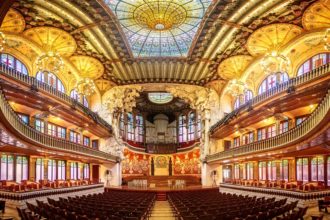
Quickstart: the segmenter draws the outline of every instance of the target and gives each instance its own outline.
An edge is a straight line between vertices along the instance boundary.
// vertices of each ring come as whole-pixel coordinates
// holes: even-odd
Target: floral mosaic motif
[[[125,174],[142,174],[149,175],[149,155],[141,154],[137,154],[126,150],[124,151],[124,155],[125,159],[122,162],[122,173]]]
[[[194,151],[184,154],[179,154],[173,155],[174,163],[174,174],[180,175],[181,174],[200,174],[201,172],[201,165],[199,157],[200,157],[200,153],[199,150],[194,150]]]

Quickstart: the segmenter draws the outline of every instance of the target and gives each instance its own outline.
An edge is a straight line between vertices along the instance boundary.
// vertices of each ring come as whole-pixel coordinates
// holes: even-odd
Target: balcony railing
[[[289,79],[287,82],[284,82],[273,88],[261,94],[256,96],[238,108],[226,115],[216,123],[210,128],[210,133],[214,133],[216,129],[224,124],[226,124],[231,119],[241,112],[246,110],[255,105],[270,98],[271,97],[283,92],[289,91],[290,89],[315,79],[326,74],[330,73],[330,63],[327,64],[320,67],[302,75],[294,78]]]
[[[12,68],[8,67],[7,65],[1,64],[0,65],[0,74],[4,75],[7,77],[26,84],[27,85],[33,87],[38,90],[41,90],[64,101],[66,103],[71,106],[73,106],[77,109],[83,112],[90,117],[97,123],[105,127],[111,132],[112,128],[110,124],[109,124],[96,113],[92,111],[88,108],[76,100],[64,93],[59,91],[51,86],[45,83],[40,81],[35,78],[21,73]]]
[[[90,148],[81,146],[81,145],[70,142],[66,140],[62,140],[40,132],[29,126],[22,121],[11,107],[7,101],[3,92],[4,91],[0,91],[0,113],[6,121],[2,121],[5,125],[5,123],[27,139],[25,141],[40,145],[46,147],[50,149],[59,150],[66,152],[88,156],[90,156],[101,159],[115,162],[117,158],[116,156],[97,150]]]
[[[207,157],[207,161],[210,162],[218,160],[228,159],[230,158],[248,154],[251,153],[255,153],[262,152],[268,150],[272,150],[287,146],[295,143],[300,139],[309,133],[319,125],[323,120],[327,120],[326,116],[329,114],[330,106],[330,88],[322,101],[309,117],[304,121],[302,123],[286,132],[271,138],[264,140],[245,145],[220,152],[214,154]],[[329,68],[329,66],[326,67]]]
[[[146,151],[147,153],[160,154],[170,154],[177,153],[178,144],[170,144],[162,143],[164,144],[158,143],[160,144],[147,144],[146,147]]]

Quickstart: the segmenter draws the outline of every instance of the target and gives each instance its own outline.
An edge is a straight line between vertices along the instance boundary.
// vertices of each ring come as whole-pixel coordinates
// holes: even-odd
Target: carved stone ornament
[[[125,86],[120,86],[114,87],[107,92],[106,93],[103,97],[103,104],[106,109],[112,114],[116,114],[122,112],[132,112],[133,109],[136,105],[136,98],[140,96],[140,92],[142,91],[142,87],[137,85],[129,85]]]
[[[170,87],[166,89],[169,92],[175,97],[181,98],[185,101],[190,104],[190,107],[198,111],[201,116],[205,119],[209,119],[207,118],[210,117],[209,111],[216,101],[217,94],[216,93],[213,89],[196,86],[189,86],[179,87],[175,86],[177,87]]]

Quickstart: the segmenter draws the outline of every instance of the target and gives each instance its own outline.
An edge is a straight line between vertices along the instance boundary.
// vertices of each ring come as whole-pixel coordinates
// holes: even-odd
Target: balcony
[[[2,75],[9,79],[10,79],[25,85],[36,91],[40,90],[47,93],[54,97],[59,99],[64,103],[68,105],[73,107],[83,113],[87,115],[93,120],[97,123],[101,125],[111,132],[112,132],[112,128],[110,124],[109,124],[96,113],[92,111],[76,100],[72,98],[66,94],[59,91],[45,83],[38,81],[36,78],[25,75],[5,65],[1,64],[0,65],[0,75]]]
[[[7,101],[2,91],[0,91],[0,116],[2,124],[12,133],[18,138],[24,141],[37,146],[55,150],[63,151],[69,153],[75,154],[82,155],[112,162],[114,162],[117,160],[117,156],[113,155],[97,150],[90,148],[64,140],[56,138],[46,134],[42,133],[27,125],[21,120],[11,107]]]
[[[271,138],[256,142],[213,154],[208,156],[206,159],[208,162],[212,162],[250,154],[254,153],[258,153],[270,150],[280,149],[281,148],[294,145],[304,140],[308,136],[310,137],[316,133],[329,126],[330,108],[330,90],[329,88],[326,95],[322,101],[309,117],[302,123],[286,132]],[[325,71],[329,72],[329,65],[318,69],[317,71],[312,71],[315,72],[320,71],[324,73]]]
[[[290,93],[294,91],[296,87],[298,87],[310,82],[318,79],[325,76],[329,76],[330,70],[330,63],[327,64],[300,76],[293,78],[286,82],[282,83],[270,90],[255,97],[243,105],[226,115],[220,120],[216,123],[210,128],[210,134],[212,135],[216,133],[219,128],[229,123],[233,119],[237,117],[240,113],[246,112],[250,110],[255,106],[277,95],[285,93]]]

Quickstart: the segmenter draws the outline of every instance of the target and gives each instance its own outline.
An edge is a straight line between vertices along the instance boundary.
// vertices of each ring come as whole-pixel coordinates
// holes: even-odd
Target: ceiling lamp
[[[232,96],[236,97],[239,96],[239,95],[244,93],[244,92],[247,88],[246,84],[244,82],[234,79],[230,81],[229,80],[228,88]]]
[[[330,50],[330,28],[328,28],[325,33],[324,40],[323,38],[324,43],[324,47],[326,50]]]
[[[78,93],[83,95],[88,96],[92,95],[95,92],[96,88],[96,87],[93,81],[89,78],[84,78],[80,80],[79,80],[76,85],[75,88],[76,89]]]
[[[0,52],[4,50],[4,47],[6,43],[6,39],[4,33],[0,32]]]
[[[41,54],[41,55],[37,57],[36,62],[37,69],[42,72],[44,71],[48,71],[54,73],[56,73],[60,71],[63,67],[63,60],[61,56],[58,53],[50,51],[49,52]]]
[[[284,72],[288,72],[288,70],[290,66],[290,62],[289,58],[279,53],[279,52],[275,50],[271,52],[266,54],[262,59],[260,63],[261,66],[266,75],[279,72],[283,73]]]

